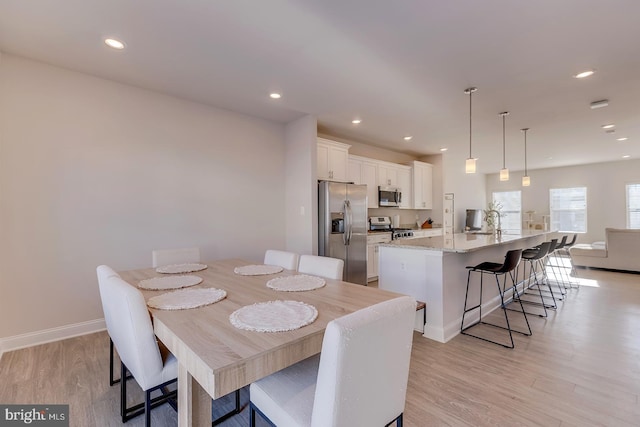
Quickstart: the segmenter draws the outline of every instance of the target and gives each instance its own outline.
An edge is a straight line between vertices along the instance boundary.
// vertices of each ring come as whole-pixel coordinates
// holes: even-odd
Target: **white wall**
[[[493,191],[507,191],[522,190],[522,213],[531,210],[537,212],[533,219],[541,223],[541,214],[549,214],[549,188],[587,187],[587,233],[579,235],[578,242],[587,243],[605,239],[605,227],[626,228],[626,195],[625,184],[630,183],[640,183],[640,160],[630,160],[578,166],[532,170],[528,171],[531,181],[531,187],[521,187],[522,172],[511,172],[509,181],[500,182],[498,174],[487,175],[486,179],[487,187],[487,201],[491,200]]]
[[[318,225],[317,168],[317,119],[313,116],[306,116],[288,124],[285,129],[286,163],[286,249],[301,254],[318,254],[318,240],[317,235]]]
[[[486,206],[486,182],[485,175],[480,173],[470,174],[465,173],[465,158],[450,151],[442,154],[442,184],[443,194],[450,193],[454,193],[454,232],[458,233],[463,231],[465,222],[466,209],[484,209]]]
[[[94,267],[104,262],[119,270],[151,266],[151,249],[199,245],[204,260],[237,257],[260,261],[267,247],[285,247],[285,159],[284,126],[77,73],[5,54],[0,63],[0,302],[0,338],[102,318]]]

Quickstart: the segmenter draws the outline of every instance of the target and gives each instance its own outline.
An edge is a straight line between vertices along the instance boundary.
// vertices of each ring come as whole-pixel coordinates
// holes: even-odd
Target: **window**
[[[521,191],[510,191],[506,192],[493,192],[493,203],[499,203],[502,207],[501,211],[502,215],[500,221],[502,230],[520,231],[522,228],[521,205]]]
[[[550,201],[551,229],[563,232],[587,232],[587,191],[586,187],[575,187],[573,188],[550,189]]]
[[[640,229],[640,184],[627,184],[626,187],[627,213],[627,228],[634,229]]]

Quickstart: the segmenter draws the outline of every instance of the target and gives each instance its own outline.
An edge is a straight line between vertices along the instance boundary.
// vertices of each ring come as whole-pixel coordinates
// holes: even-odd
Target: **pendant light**
[[[478,90],[476,87],[472,87],[465,89],[464,93],[469,95],[469,157],[466,161],[465,166],[465,171],[467,174],[476,173],[476,159],[472,157],[472,93]]]
[[[500,171],[500,181],[508,181],[509,179],[509,171],[506,167],[505,163],[506,153],[505,128],[505,119],[508,114],[509,116],[509,112],[503,112],[499,114],[502,116],[503,138],[503,167]]]
[[[530,128],[524,128],[520,130],[522,130],[524,134],[524,140],[525,168],[524,175],[522,178],[522,187],[526,187],[530,186],[530,177],[528,176],[527,167],[527,132]]]

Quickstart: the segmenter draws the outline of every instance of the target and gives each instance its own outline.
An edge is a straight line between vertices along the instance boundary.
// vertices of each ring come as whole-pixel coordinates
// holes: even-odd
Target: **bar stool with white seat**
[[[362,309],[329,322],[325,332],[320,355],[311,357],[251,384],[250,389],[250,427],[255,426],[256,411],[272,425],[294,427],[387,426],[395,422],[402,427],[408,378],[416,301],[413,297],[403,296]]]
[[[461,334],[467,335],[508,348],[514,348],[514,344],[512,332],[516,332],[529,337],[532,333],[527,316],[521,301],[519,303],[527,326],[528,332],[523,332],[511,328],[507,312],[508,311],[505,302],[505,292],[510,291],[516,294],[516,280],[514,272],[521,261],[522,249],[508,251],[503,264],[491,262],[484,262],[475,266],[468,266],[468,276],[462,320],[461,325]],[[503,311],[507,327],[483,321],[482,314],[482,304],[483,278],[485,274],[490,274],[494,276],[496,281],[501,303],[500,307]],[[483,324],[507,330],[509,334],[510,345],[505,344],[467,332],[471,328],[480,324]],[[472,271],[480,273],[480,287],[479,302],[477,305],[467,308],[470,280]],[[467,326],[464,326],[466,313],[479,309],[479,317],[477,321]],[[503,276],[503,284],[501,288],[498,276]],[[507,275],[511,278],[511,283],[507,288]]]
[[[279,266],[285,269],[294,271],[298,268],[299,257],[296,253],[278,250],[269,249],[265,252],[264,261],[264,265],[274,265]]]
[[[310,255],[301,255],[300,258],[298,268],[298,272],[319,276],[331,279],[342,280],[343,276],[344,262],[343,260],[329,257]]]

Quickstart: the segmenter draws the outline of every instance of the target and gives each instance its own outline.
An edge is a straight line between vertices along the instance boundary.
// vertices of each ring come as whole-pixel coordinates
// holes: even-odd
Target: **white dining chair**
[[[99,286],[107,330],[121,359],[121,414],[123,423],[145,412],[145,426],[149,426],[151,409],[167,402],[175,409],[175,392],[168,393],[161,389],[177,380],[177,363],[175,357],[162,345],[156,339],[148,310],[142,293],[125,281],[112,269],[104,264],[97,268]],[[145,392],[145,402],[129,408],[126,407],[126,380],[134,378]],[[240,401],[240,391],[236,390],[234,394],[235,404],[234,408],[212,421],[212,427],[241,412]],[[151,398],[151,391],[162,390],[162,396]]]
[[[310,255],[301,255],[298,267],[298,272],[319,276],[331,279],[342,280],[343,276],[344,262],[343,260],[329,257]]]
[[[114,377],[114,372],[115,368],[114,366],[115,360],[114,351],[114,345],[111,336],[109,336],[110,357],[109,366],[109,381],[110,387],[120,382],[120,378],[116,379]],[[99,283],[109,277],[114,276],[120,277],[113,269],[105,265],[102,265],[97,268],[97,274]]]
[[[296,253],[270,249],[265,252],[264,261],[264,265],[274,265],[282,267],[285,269],[295,271],[298,266],[299,257]]]
[[[150,426],[150,410],[176,397],[176,392],[165,392],[163,388],[177,381],[178,367],[176,358],[168,352],[161,352],[155,337],[151,320],[143,295],[139,290],[126,282],[118,274],[111,274],[112,269],[106,266],[98,266],[97,271],[100,292],[107,329],[121,358],[121,414],[123,423],[138,415],[145,414],[145,426]],[[145,402],[129,408],[126,405],[126,377],[128,370],[145,393]],[[151,393],[156,390],[162,390],[162,395],[151,399]]]
[[[155,268],[162,266],[174,264],[193,263],[197,263],[201,261],[199,248],[196,247],[192,248],[184,248],[172,249],[152,250],[152,266]]]
[[[250,385],[250,426],[254,427],[256,411],[273,425],[294,427],[385,426],[395,422],[401,427],[407,387],[416,303],[414,297],[404,296],[368,307],[329,322],[324,335],[321,354],[304,360],[258,381]]]

